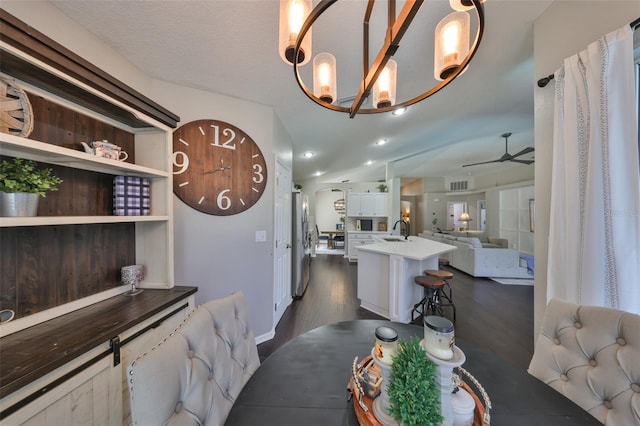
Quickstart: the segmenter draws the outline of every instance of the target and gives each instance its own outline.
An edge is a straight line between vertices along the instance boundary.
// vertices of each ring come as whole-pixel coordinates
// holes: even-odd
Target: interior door
[[[292,228],[291,215],[292,210],[291,199],[291,171],[277,161],[276,162],[276,192],[275,197],[274,254],[274,309],[273,326],[276,326],[292,299],[291,290],[291,272],[292,268],[291,259],[291,232]]]

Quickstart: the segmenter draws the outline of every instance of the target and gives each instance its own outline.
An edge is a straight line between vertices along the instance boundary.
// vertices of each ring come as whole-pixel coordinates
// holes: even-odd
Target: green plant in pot
[[[443,420],[440,410],[440,390],[436,382],[437,366],[427,358],[418,338],[414,337],[410,340],[399,343],[397,351],[394,357],[387,391],[390,404],[390,415],[403,426],[435,426],[440,424]]]
[[[37,205],[40,196],[45,197],[47,191],[54,191],[58,190],[58,186],[63,180],[54,175],[52,169],[48,168],[38,168],[35,161],[18,158],[14,158],[13,161],[3,160],[0,164],[0,216],[36,216],[37,212]]]
[[[381,184],[376,187],[379,191],[380,192],[386,192],[387,190],[387,185],[383,184]]]

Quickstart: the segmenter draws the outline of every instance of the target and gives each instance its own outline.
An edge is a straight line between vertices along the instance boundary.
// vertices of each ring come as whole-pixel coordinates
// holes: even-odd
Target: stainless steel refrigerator
[[[292,259],[292,296],[295,298],[301,298],[307,288],[309,281],[311,258],[311,238],[308,219],[308,198],[301,192],[292,192]]]

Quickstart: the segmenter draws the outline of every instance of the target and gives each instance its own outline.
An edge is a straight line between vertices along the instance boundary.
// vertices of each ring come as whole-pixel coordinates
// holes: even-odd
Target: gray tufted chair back
[[[224,298],[210,301],[197,307],[171,335],[149,352],[137,358],[126,370],[131,399],[132,420],[134,425],[222,425],[240,391],[260,364],[253,334],[249,326],[246,300],[240,291]]]
[[[609,426],[623,426],[640,425],[640,316],[609,308],[579,305],[552,298],[546,309],[541,331],[536,342],[534,354],[528,372],[570,399],[601,422]]]

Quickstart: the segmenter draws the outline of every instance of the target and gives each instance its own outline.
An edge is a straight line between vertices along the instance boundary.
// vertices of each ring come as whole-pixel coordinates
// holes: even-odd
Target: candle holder
[[[131,285],[131,289],[123,294],[127,296],[131,296],[139,294],[145,290],[137,287],[139,281],[145,278],[145,274],[144,265],[129,265],[121,268],[121,279],[122,283],[127,285]]]

